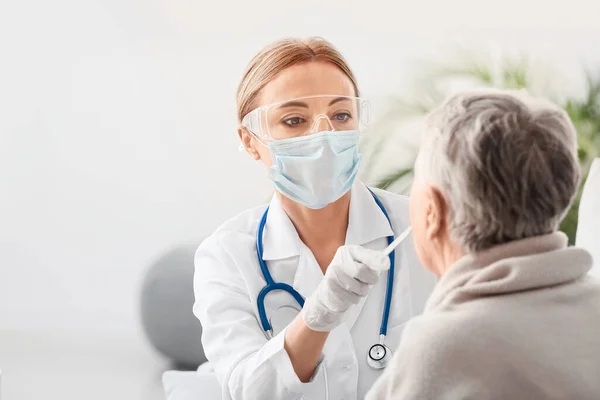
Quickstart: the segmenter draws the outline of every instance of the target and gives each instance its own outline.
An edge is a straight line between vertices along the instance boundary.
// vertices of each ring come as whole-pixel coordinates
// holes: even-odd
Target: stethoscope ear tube
[[[395,271],[395,251],[391,245],[395,241],[393,236],[388,236],[388,248],[392,247],[392,249],[388,256],[390,260],[390,267],[388,273],[388,278],[385,297],[384,309],[382,315],[382,319],[379,333],[385,337],[387,333],[387,328],[390,311]],[[374,200],[383,213],[392,229],[393,229],[390,218],[385,208],[377,196],[369,188]]]
[[[259,293],[257,299],[257,306],[262,327],[264,331],[272,331],[271,325],[266,315],[265,300],[266,295],[272,291],[281,290],[291,294],[300,306],[303,307],[305,301],[303,297],[291,286],[285,283],[281,282],[272,282],[266,285]]]
[[[257,299],[257,307],[261,324],[264,331],[267,332],[272,332],[272,328],[266,314],[266,310],[264,306],[264,301],[266,296],[271,290],[270,285],[266,285],[259,293]]]

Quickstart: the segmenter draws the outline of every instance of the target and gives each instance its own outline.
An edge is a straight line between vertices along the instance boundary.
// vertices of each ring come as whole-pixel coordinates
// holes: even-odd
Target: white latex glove
[[[309,328],[315,331],[330,331],[340,324],[344,314],[351,306],[358,303],[360,299],[368,294],[371,286],[377,282],[381,273],[389,269],[390,265],[389,257],[383,255],[381,251],[376,251],[353,245],[339,247],[322,280],[314,293],[306,300],[301,313],[304,321]]]

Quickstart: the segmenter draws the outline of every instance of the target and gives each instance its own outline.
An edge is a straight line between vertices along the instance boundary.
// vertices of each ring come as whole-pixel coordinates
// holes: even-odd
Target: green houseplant
[[[553,82],[547,82],[540,87],[535,81],[538,76],[544,76],[543,71],[535,71],[530,61],[525,57],[505,57],[494,63],[490,60],[470,56],[466,56],[456,65],[433,65],[426,68],[422,79],[418,80],[418,94],[413,96],[392,98],[389,102],[387,112],[376,121],[370,136],[364,146],[363,179],[377,187],[401,193],[407,194],[412,180],[412,166],[419,147],[407,140],[409,136],[418,136],[418,132],[406,128],[402,134],[400,129],[408,120],[422,119],[424,115],[438,105],[453,91],[451,83],[459,82],[465,87],[494,87],[508,89],[525,89],[534,94],[546,96],[561,106],[568,112],[577,130],[579,146],[579,159],[582,170],[582,183],[586,179],[591,161],[600,155],[600,72],[596,74],[587,73],[584,96],[560,96],[551,90]],[[574,243],[577,226],[578,211],[582,184],[573,204],[561,224],[560,229],[568,235],[570,243]],[[396,143],[398,148],[402,148],[405,157],[403,164],[391,167],[384,161],[386,152],[391,147],[391,143]]]

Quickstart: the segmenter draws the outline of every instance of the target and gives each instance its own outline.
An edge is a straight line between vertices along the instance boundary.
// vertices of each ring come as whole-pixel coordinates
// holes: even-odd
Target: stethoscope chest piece
[[[367,363],[372,369],[378,370],[386,368],[392,356],[391,349],[384,344],[377,343],[373,345],[369,350],[367,357]]]

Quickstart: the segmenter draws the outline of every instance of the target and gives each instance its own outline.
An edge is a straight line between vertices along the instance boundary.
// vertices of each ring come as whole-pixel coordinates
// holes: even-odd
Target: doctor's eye
[[[305,121],[303,118],[299,117],[291,117],[293,118],[288,118],[284,120],[283,119],[283,123],[289,126],[293,126],[298,125]]]
[[[338,113],[334,115],[332,119],[335,120],[342,121],[346,121],[352,118],[352,117],[349,113],[343,112],[342,113]]]

